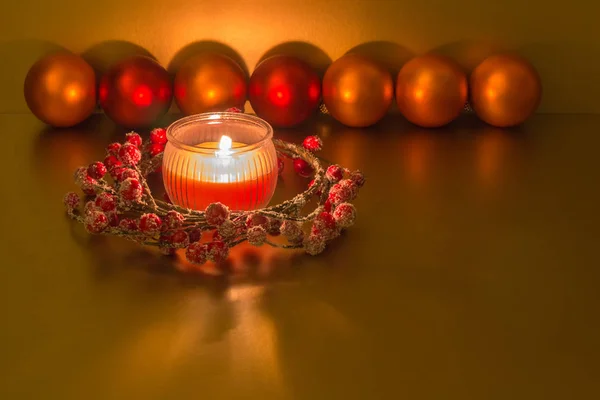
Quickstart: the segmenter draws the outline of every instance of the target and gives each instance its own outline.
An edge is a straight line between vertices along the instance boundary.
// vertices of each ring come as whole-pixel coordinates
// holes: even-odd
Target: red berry
[[[282,222],[280,219],[274,218],[268,218],[268,223],[266,227],[267,233],[272,236],[276,236],[280,235],[281,231],[280,230]]]
[[[307,150],[311,151],[312,152],[317,152],[321,150],[323,144],[321,139],[317,136],[309,136],[304,139],[303,143],[303,147]]]
[[[139,180],[139,176],[137,172],[134,170],[130,168],[118,168],[114,170],[114,175],[116,180],[120,182],[130,178],[134,179]]]
[[[117,142],[116,142],[108,145],[106,149],[109,156],[110,155],[117,156],[120,148],[121,148],[121,144]]]
[[[212,203],[206,208],[205,212],[205,216],[206,220],[210,225],[217,226],[221,224],[229,218],[230,212],[228,207],[220,203]]]
[[[126,142],[132,144],[137,147],[140,148],[142,144],[142,139],[140,135],[134,132],[129,132],[131,133],[126,134]]]
[[[152,143],[149,148],[149,152],[150,156],[154,157],[164,152],[164,145],[162,144],[156,143]]]
[[[219,263],[223,261],[228,257],[229,249],[226,243],[219,241],[214,241],[207,244],[207,258],[215,263]]]
[[[202,230],[197,228],[192,230],[188,233],[190,243],[199,242],[202,236]]]
[[[100,233],[106,229],[109,225],[109,221],[106,215],[99,211],[95,211],[89,213],[85,218],[85,227],[88,232],[93,233]]]
[[[317,255],[321,253],[325,250],[326,246],[325,240],[320,234],[316,233],[312,233],[303,243],[306,252],[310,255]]]
[[[302,229],[302,225],[295,221],[285,220],[281,226],[281,233],[292,243],[299,243],[303,241],[304,237],[304,233]]]
[[[358,187],[351,179],[345,179],[339,182],[339,184],[343,187],[347,188],[348,189],[350,194],[350,198],[348,199],[352,200],[356,198],[357,197],[359,188]]]
[[[313,228],[313,233],[318,232],[327,240],[335,237],[338,232],[336,221],[334,217],[331,213],[327,212],[321,212],[314,220]]]
[[[112,194],[105,192],[103,192],[97,196],[95,201],[95,205],[103,211],[106,212],[115,210],[116,208],[117,203],[115,198]]]
[[[150,236],[155,234],[159,232],[162,224],[160,217],[152,213],[144,214],[140,217],[139,228],[141,232],[145,234]]]
[[[91,196],[95,194],[95,186],[98,182],[93,178],[89,176],[86,176],[81,184],[81,188],[82,190],[86,195]]]
[[[284,170],[285,164],[283,160],[283,159],[278,157],[277,159],[278,167],[278,174],[280,175],[282,174]]]
[[[87,179],[88,175],[87,168],[85,167],[78,167],[74,173],[74,180],[76,185],[80,187],[84,182]]]
[[[119,188],[119,194],[121,198],[127,202],[136,202],[141,200],[143,191],[142,185],[140,183],[138,179],[129,178],[122,182]]]
[[[63,202],[68,211],[71,211],[77,208],[80,202],[80,196],[73,192],[70,192],[65,195]]]
[[[87,170],[88,175],[93,178],[96,179],[102,179],[106,173],[107,169],[105,165],[101,162],[96,162],[91,164],[90,164]]]
[[[261,226],[254,226],[248,230],[247,235],[247,239],[250,244],[254,246],[262,246],[265,242],[267,238],[267,233],[265,229]]]
[[[116,156],[112,155],[108,155],[104,160],[104,165],[107,167],[108,171],[112,173],[113,168],[121,167],[122,166],[122,162],[118,160]]]
[[[294,171],[295,169],[296,173],[302,177],[309,177],[311,176],[313,172],[313,168],[304,160],[300,158],[295,158],[293,161]]]
[[[268,224],[268,218],[262,215],[258,214],[255,213],[248,216],[246,220],[246,226],[247,228],[251,228],[257,226],[261,226],[266,227]]]
[[[207,255],[208,250],[207,246],[198,242],[194,242],[189,245],[186,251],[186,257],[189,262],[200,265],[205,263],[207,260]]]
[[[326,177],[330,182],[335,183],[336,183],[343,179],[343,169],[338,165],[332,165],[327,168],[326,173]]]
[[[350,178],[359,188],[363,186],[365,182],[365,178],[364,175],[361,171],[357,170],[358,171],[355,171],[350,174]]]
[[[225,112],[237,113],[241,113],[242,111],[242,110],[236,107],[231,107],[227,109],[226,108]]]
[[[330,199],[326,200],[323,206],[324,207],[324,211],[331,212],[332,208],[332,205]]]
[[[141,159],[141,152],[138,147],[130,143],[126,143],[119,149],[119,159],[126,165],[136,165]]]
[[[328,200],[332,206],[336,206],[341,203],[349,201],[352,197],[352,193],[351,188],[347,185],[345,185],[340,182],[332,186],[329,193]]]
[[[180,228],[183,224],[185,220],[184,216],[178,212],[176,211],[173,210],[169,211],[165,217],[163,223],[164,221],[163,227],[167,230],[174,230]]]
[[[130,232],[134,232],[138,230],[138,225],[136,220],[128,218],[124,218],[126,219],[122,219],[119,223],[119,228],[125,231]]]
[[[163,145],[167,143],[167,139],[166,130],[163,128],[157,128],[153,130],[152,130],[150,134],[150,139],[152,143],[157,144],[163,144]]]
[[[172,234],[169,238],[170,243],[175,247],[178,248],[183,248],[188,246],[190,242],[188,234],[184,231],[180,230]]]
[[[355,221],[356,215],[356,209],[352,204],[348,203],[342,203],[337,206],[333,214],[333,216],[338,226],[342,228],[347,228],[353,225]]]

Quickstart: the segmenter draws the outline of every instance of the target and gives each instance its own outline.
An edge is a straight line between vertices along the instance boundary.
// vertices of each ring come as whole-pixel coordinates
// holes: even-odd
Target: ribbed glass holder
[[[245,114],[224,112],[199,114],[183,118],[173,123],[167,130],[168,143],[165,148],[162,168],[165,188],[172,202],[180,206],[197,210],[203,210],[211,203],[220,202],[235,210],[251,210],[266,207],[274,194],[278,176],[277,155],[272,139],[273,135],[272,127],[265,121],[255,116]],[[232,146],[229,150],[220,149],[219,144],[224,135],[231,138]]]

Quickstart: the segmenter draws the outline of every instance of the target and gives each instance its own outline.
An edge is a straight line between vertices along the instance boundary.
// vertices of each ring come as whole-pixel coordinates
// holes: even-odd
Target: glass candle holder
[[[274,194],[278,178],[277,155],[272,139],[273,135],[272,127],[265,121],[255,116],[245,114],[224,112],[193,115],[174,122],[167,130],[168,141],[163,156],[163,178],[166,191],[173,203],[190,209],[203,210],[211,203],[221,202],[233,210],[250,210],[266,207]]]

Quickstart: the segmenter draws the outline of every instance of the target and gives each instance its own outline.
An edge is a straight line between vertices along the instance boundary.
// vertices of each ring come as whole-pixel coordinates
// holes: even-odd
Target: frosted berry
[[[140,217],[139,228],[141,232],[145,234],[150,236],[155,234],[159,232],[162,224],[162,222],[159,216],[150,212],[149,214],[144,214]]]
[[[272,236],[276,236],[280,235],[281,231],[280,230],[282,222],[280,219],[274,218],[268,218],[268,222],[266,228],[267,233]]]
[[[96,162],[91,164],[90,164],[87,170],[87,174],[91,177],[95,179],[102,179],[106,173],[107,169],[105,165],[101,162]]]
[[[237,229],[234,223],[230,220],[226,220],[219,226],[218,231],[219,234],[222,238],[227,239],[235,237],[236,233],[237,233]]]
[[[164,144],[154,143],[149,146],[149,150],[148,150],[151,157],[154,157],[164,152]]]
[[[268,218],[262,215],[258,214],[252,214],[247,217],[246,222],[246,226],[247,228],[251,228],[257,226],[263,226],[263,227],[267,226],[268,222]]]
[[[334,217],[331,213],[324,211],[319,214],[315,219],[313,224],[312,233],[319,232],[326,241],[338,235],[338,229],[336,221]]]
[[[205,216],[206,220],[210,225],[217,226],[221,224],[229,218],[230,213],[229,208],[221,203],[212,203],[206,208],[205,212]]]
[[[207,246],[199,242],[195,242],[190,244],[187,248],[186,253],[186,257],[189,262],[200,265],[204,264],[207,260]]]
[[[75,170],[73,177],[74,177],[75,184],[81,187],[81,186],[87,178],[88,176],[87,168],[85,167],[80,167]]]
[[[328,198],[323,205],[323,207],[324,211],[331,212],[332,208],[332,205],[330,200]]]
[[[173,210],[169,211],[165,217],[163,223],[164,221],[163,227],[167,230],[174,230],[180,228],[183,224],[185,220],[184,216],[178,212],[176,211]]]
[[[85,220],[85,227],[88,232],[97,234],[102,232],[108,227],[109,223],[108,217],[103,213],[99,211],[94,211],[86,215]]]
[[[278,170],[278,174],[280,175],[282,174],[284,170],[285,164],[282,158],[278,157],[277,160]]]
[[[117,202],[115,198],[112,194],[105,192],[103,192],[96,197],[95,201],[95,205],[103,211],[106,212],[115,210],[117,205]]]
[[[317,255],[323,252],[326,248],[326,244],[324,238],[318,234],[311,234],[304,240],[303,245],[307,254],[312,255]]]
[[[119,149],[119,159],[126,165],[136,165],[141,159],[141,152],[138,147],[130,143],[126,143]]]
[[[150,141],[154,144],[163,144],[163,145],[167,143],[167,139],[166,130],[163,128],[157,128],[153,130],[152,130],[150,134]]]
[[[343,179],[343,169],[338,165],[332,165],[327,168],[326,173],[326,177],[330,182],[335,183],[336,183]]]
[[[323,145],[323,143],[321,139],[317,136],[309,136],[304,139],[303,143],[303,147],[307,150],[311,151],[312,152],[317,152],[321,150]]]
[[[84,215],[88,215],[94,212],[98,212],[98,211],[102,212],[102,210],[96,205],[95,201],[87,201],[83,209]]]
[[[121,182],[125,180],[130,178],[134,179],[139,180],[139,174],[134,169],[128,168],[118,168],[114,170],[114,176],[117,181]]]
[[[299,243],[303,241],[304,235],[301,224],[295,221],[286,220],[282,223],[281,228],[281,234],[285,236],[291,243]]]
[[[86,176],[81,184],[81,189],[86,195],[91,196],[95,194],[95,186],[97,183],[97,181],[91,177],[90,176]]]
[[[350,200],[352,200],[356,198],[358,194],[359,189],[357,185],[350,179],[344,179],[338,183],[340,184],[340,185],[348,189],[350,194]]]
[[[311,176],[313,172],[313,168],[303,159],[299,158],[294,158],[293,163],[294,169],[299,176],[304,177],[309,177]]]
[[[352,192],[350,188],[346,185],[340,183],[336,183],[338,184],[333,185],[329,193],[328,200],[332,206],[336,206],[341,203],[346,202],[350,200],[352,196]]]
[[[171,256],[175,254],[176,250],[175,248],[166,246],[159,246],[159,249],[162,254],[166,256]]]
[[[365,182],[365,178],[363,173],[361,171],[357,170],[357,171],[352,172],[349,177],[359,188],[363,186]]]
[[[138,230],[138,224],[136,220],[129,218],[124,218],[126,219],[122,219],[119,223],[119,228],[125,231],[130,232],[134,232]]]
[[[116,156],[112,155],[108,155],[104,160],[104,165],[107,167],[108,171],[112,173],[112,172],[115,168],[123,166],[122,165],[122,163]]]
[[[140,183],[138,179],[129,178],[122,182],[119,188],[119,194],[121,198],[127,202],[137,202],[141,200],[143,191],[142,185]]]
[[[134,132],[131,132],[126,134],[126,142],[132,144],[137,147],[140,148],[142,145],[142,139],[140,135]]]
[[[80,202],[80,196],[73,192],[70,192],[65,195],[63,202],[68,211],[72,211],[77,208]]]
[[[249,243],[254,246],[262,246],[265,242],[267,238],[267,233],[265,229],[261,226],[255,226],[251,228],[250,228],[247,233],[247,238]]]
[[[333,216],[338,226],[342,228],[347,228],[353,225],[355,221],[356,217],[356,209],[352,204],[348,203],[342,203],[337,206],[333,214]]]
[[[191,230],[188,235],[190,243],[199,242],[202,236],[202,230],[197,228]]]
[[[188,246],[190,242],[188,234],[185,231],[179,230],[170,235],[169,240],[172,245],[177,248],[183,248]]]
[[[221,241],[214,241],[207,244],[207,256],[208,260],[218,263],[225,261],[228,257],[229,251],[227,244]]]
[[[115,157],[118,156],[118,153],[121,147],[121,144],[117,142],[116,142],[108,145],[106,149],[109,156],[110,155],[115,156]]]

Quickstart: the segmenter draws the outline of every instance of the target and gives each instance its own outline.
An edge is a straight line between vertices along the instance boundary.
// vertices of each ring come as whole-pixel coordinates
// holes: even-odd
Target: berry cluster
[[[146,181],[147,175],[160,169],[164,148],[167,142],[166,132],[163,128],[151,131],[149,143],[145,143],[137,133],[130,132],[123,143],[113,143],[106,147],[106,159],[79,168],[75,173],[75,181],[86,196],[84,204],[78,195],[72,192],[65,195],[64,202],[69,216],[83,224],[88,232],[95,234],[109,234],[124,237],[142,244],[156,246],[165,254],[172,254],[178,249],[185,249],[186,260],[195,264],[202,264],[208,261],[218,263],[227,259],[230,248],[245,241],[254,246],[268,245],[291,249],[304,249],[306,253],[313,255],[321,253],[326,247],[327,242],[339,236],[342,230],[352,226],[356,217],[356,208],[351,204],[366,180],[360,171],[351,171],[335,164],[324,169],[315,154],[324,146],[321,139],[315,136],[308,136],[300,146],[274,139],[279,159],[279,170],[283,172],[284,158],[291,159],[296,173],[302,177],[313,177],[306,191],[280,204],[254,211],[233,211],[221,203],[212,204],[202,211],[185,209],[172,204],[167,198],[163,201],[153,197]],[[303,216],[302,209],[316,196],[318,206],[311,213]],[[287,244],[275,243],[270,237],[282,236]]]

